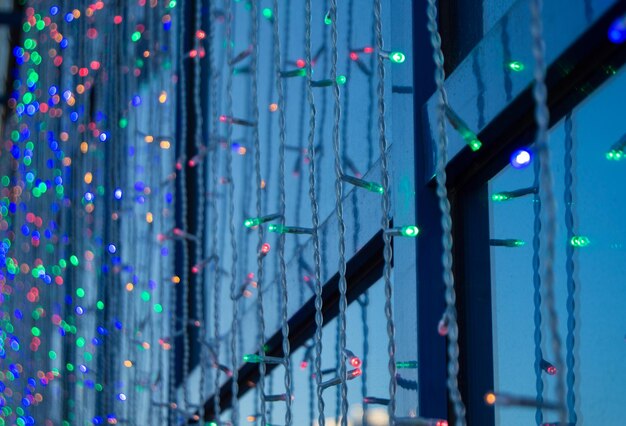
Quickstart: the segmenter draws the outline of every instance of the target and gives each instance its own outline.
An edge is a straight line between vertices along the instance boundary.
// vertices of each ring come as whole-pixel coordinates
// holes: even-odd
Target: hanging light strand
[[[263,300],[264,280],[263,252],[264,238],[264,227],[260,225],[258,229],[257,258],[257,317],[259,354],[264,355],[265,335],[265,320]],[[257,0],[251,0],[251,45],[252,49],[250,62],[252,106],[253,120],[258,123],[259,119],[258,96],[258,9]],[[253,141],[255,153],[254,161],[256,186],[256,216],[261,218],[262,210],[262,192],[261,155],[259,127],[255,126],[253,129]],[[259,380],[257,385],[257,389],[260,401],[259,413],[262,426],[267,424],[265,393],[266,364],[263,359],[259,364]]]
[[[577,424],[575,385],[575,344],[576,322],[576,307],[575,303],[576,289],[574,254],[575,249],[574,245],[567,243],[566,248],[567,299],[566,303],[567,313],[566,363],[567,365],[567,374],[566,379],[567,393],[566,397],[569,423],[573,424]],[[571,241],[574,236],[574,215],[573,208],[574,204],[572,187],[573,185],[573,159],[572,155],[573,145],[573,128],[572,113],[566,115],[564,124],[565,130],[565,156],[564,160],[565,180],[565,191],[564,195],[565,209],[565,222],[567,233],[567,237],[566,241]]]
[[[274,10],[273,29],[274,58],[274,71],[276,82],[276,90],[278,98],[279,118],[279,213],[285,218],[285,153],[286,133],[285,110],[285,96],[283,88],[283,82],[280,75],[281,65],[281,48],[279,28],[279,0],[273,0],[273,6]],[[288,316],[288,292],[286,275],[285,252],[286,235],[280,232],[278,252],[281,295],[281,322],[283,355],[285,358],[285,367],[284,380],[286,396],[285,425],[291,425],[292,421],[292,381],[290,363],[290,350]]]
[[[316,109],[311,83],[312,73],[311,40],[311,25],[312,19],[311,0],[305,0],[305,56],[307,70],[306,79],[306,93],[309,106],[309,123],[308,144],[309,166],[309,194],[311,209],[313,231],[312,238],[314,254],[314,266],[315,318],[316,327],[314,339],[315,353],[314,365],[318,412],[318,425],[323,426],[325,422],[323,391],[321,386],[322,380],[321,368],[322,362],[322,351],[323,347],[322,340],[323,327],[322,300],[321,263],[319,232],[319,207],[317,202],[316,171],[317,162],[315,148]]]
[[[442,258],[446,306],[442,322],[447,325],[448,353],[448,374],[447,385],[450,398],[454,409],[456,426],[462,426],[466,425],[465,414],[465,408],[458,385],[459,359],[458,328],[455,303],[456,299],[452,269],[452,222],[449,202],[446,185],[446,170],[448,142],[445,125],[446,117],[447,95],[444,85],[444,58],[441,46],[441,39],[438,29],[436,0],[429,0],[427,8],[428,26],[435,64],[435,81],[437,89],[437,158],[436,171],[437,193],[441,215],[443,253]]]
[[[395,424],[396,393],[397,385],[396,381],[395,342],[395,327],[392,306],[393,295],[392,291],[391,270],[392,251],[391,246],[391,234],[383,231],[384,251],[384,262],[383,275],[385,291],[385,314],[387,323],[388,345],[388,369],[390,376],[389,387],[389,399],[388,412],[391,426]],[[378,122],[381,163],[381,182],[383,189],[381,200],[382,213],[381,226],[384,231],[389,230],[391,209],[389,192],[390,184],[390,175],[388,169],[388,142],[386,136],[385,109],[385,92],[384,81],[385,77],[384,60],[383,56],[377,55],[377,64],[378,84],[377,88],[378,110]],[[379,51],[383,50],[382,9],[381,0],[375,0],[374,5],[376,44]]]
[[[535,63],[534,68],[534,78],[533,95],[535,103],[535,119],[537,126],[536,147],[540,161],[540,187],[542,198],[542,204],[545,208],[546,222],[545,234],[546,247],[545,252],[542,285],[543,283],[545,306],[547,311],[551,345],[557,371],[563,371],[563,359],[561,351],[562,344],[558,324],[558,316],[555,303],[554,284],[555,280],[554,273],[556,229],[557,222],[556,213],[556,201],[554,193],[552,171],[550,165],[550,154],[548,143],[549,111],[547,105],[547,87],[545,81],[546,68],[545,59],[545,42],[543,36],[542,9],[543,0],[530,0],[531,18],[532,51]],[[559,417],[561,423],[566,423],[565,394],[565,386],[562,373],[556,376],[556,396],[559,407]]]

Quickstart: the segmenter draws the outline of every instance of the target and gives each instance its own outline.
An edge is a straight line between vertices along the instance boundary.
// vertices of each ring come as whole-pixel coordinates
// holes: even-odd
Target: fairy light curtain
[[[12,52],[19,67],[9,103],[12,113],[5,127],[0,161],[2,173],[2,290],[0,311],[2,315],[0,424],[114,424],[118,422],[161,424],[169,407],[168,352],[174,330],[168,328],[165,311],[170,306],[170,289],[178,280],[172,277],[171,248],[174,194],[170,176],[174,171],[175,122],[170,119],[175,110],[176,59],[175,2],[63,2],[22,0],[25,12],[21,41]]]

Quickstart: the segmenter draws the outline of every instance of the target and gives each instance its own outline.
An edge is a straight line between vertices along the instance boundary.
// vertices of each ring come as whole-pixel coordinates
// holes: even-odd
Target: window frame
[[[495,425],[495,410],[483,403],[483,395],[494,386],[490,257],[488,181],[506,166],[511,155],[515,150],[531,144],[536,133],[532,84],[528,86],[509,101],[502,101],[500,106],[477,134],[484,145],[478,153],[471,152],[468,147],[450,146],[447,167],[449,193],[453,215],[454,269],[459,328],[460,360],[459,384],[467,410],[468,424]],[[562,24],[546,21],[551,13],[544,14],[544,22],[546,45],[556,47],[548,53],[548,65],[546,77],[550,115],[549,127],[553,126],[611,76],[610,69],[619,69],[626,61],[626,46],[613,44],[607,39],[606,32],[612,22],[624,13],[623,5],[616,1],[599,2],[604,9],[594,22],[557,40],[556,31],[562,29]],[[472,78],[471,53],[453,73],[445,85]],[[432,159],[435,155],[434,138],[435,133],[434,96],[425,107],[425,125],[430,131]],[[519,19],[520,7],[513,7],[504,17],[523,26],[528,26],[527,20]],[[501,65],[488,63],[484,75],[493,75]],[[582,11],[564,11],[558,15],[562,21],[569,19],[564,15],[582,14]],[[486,38],[475,48],[487,48],[495,41]],[[438,396],[425,396],[424,402],[439,402]],[[557,8],[558,4],[545,4],[543,10]],[[448,422],[454,422],[453,410],[448,410]],[[429,268],[429,264],[420,260],[420,269]],[[474,99],[481,95],[475,91],[467,97]],[[456,112],[463,117],[464,108],[459,108]],[[479,128],[474,122],[469,127]],[[432,160],[430,172],[436,163]],[[535,64],[526,64],[530,68]]]

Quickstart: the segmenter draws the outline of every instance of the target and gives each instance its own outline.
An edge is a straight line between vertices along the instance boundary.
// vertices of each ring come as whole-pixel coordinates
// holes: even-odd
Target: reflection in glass
[[[622,71],[550,130],[551,161],[559,203],[558,207],[559,223],[557,231],[556,296],[560,333],[564,342],[565,364],[560,372],[551,361],[554,355],[542,329],[544,318],[539,270],[542,266],[543,242],[539,237],[542,224],[541,205],[537,192],[536,161],[529,150],[524,158],[535,167],[518,168],[511,164],[489,182],[492,241],[525,241],[531,244],[491,244],[494,357],[494,399],[501,393],[527,398],[543,405],[543,409],[495,404],[496,424],[515,426],[557,421],[557,413],[547,407],[555,400],[555,383],[560,374],[564,374],[567,391],[568,421],[573,424],[623,424],[621,411],[626,376],[624,322],[626,258],[626,223],[622,214],[626,209],[626,200],[621,183],[626,182],[625,163],[606,158],[606,152],[620,140],[626,129],[620,104],[626,89],[626,74]]]

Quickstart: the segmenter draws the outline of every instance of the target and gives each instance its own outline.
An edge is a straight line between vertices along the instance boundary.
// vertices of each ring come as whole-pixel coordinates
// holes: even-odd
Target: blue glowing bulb
[[[111,254],[117,253],[116,252],[116,246],[113,244],[109,244],[107,248],[108,252]]]
[[[531,163],[532,159],[532,155],[530,151],[526,149],[521,149],[514,152],[510,158],[510,162],[513,167],[517,169],[521,169],[527,167]]]
[[[117,396],[117,398],[121,401],[126,401],[127,398],[125,394],[123,393],[119,393]]]
[[[132,105],[136,107],[140,105],[141,105],[142,101],[140,96],[138,95],[134,95],[132,99]]]
[[[122,197],[122,190],[120,188],[116,188],[114,192],[114,198],[118,200],[120,200]]]
[[[626,41],[626,14],[620,17],[619,17],[613,22],[609,28],[608,33],[609,40],[614,43],[620,44]]]

